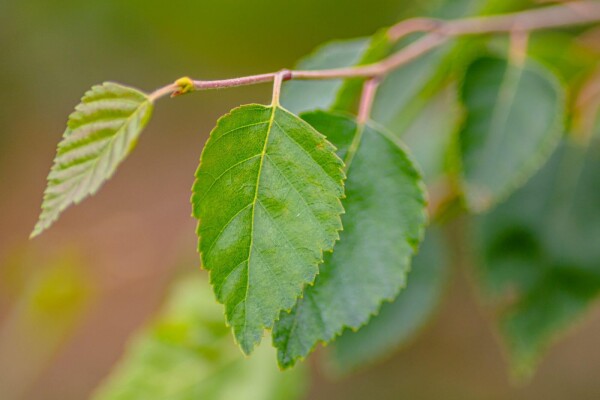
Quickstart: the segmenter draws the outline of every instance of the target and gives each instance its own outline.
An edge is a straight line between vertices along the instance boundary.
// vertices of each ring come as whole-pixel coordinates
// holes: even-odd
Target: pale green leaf
[[[56,158],[49,174],[40,217],[31,235],[33,237],[39,234],[50,226],[66,208],[81,201],[86,197],[95,193],[105,181],[111,177],[119,165],[134,147],[141,132],[150,118],[153,106],[148,96],[140,91],[114,83],[108,82],[94,87],[84,95],[81,102],[69,118],[67,128],[58,146]]]
[[[368,324],[356,331],[346,330],[332,345],[330,354],[334,368],[339,372],[346,373],[365,366],[379,359],[389,357],[395,349],[406,344],[417,334],[431,318],[439,303],[449,274],[449,264],[440,231],[429,229],[417,255],[413,258],[409,282],[407,286],[392,303],[384,303],[379,313],[370,320]]]
[[[283,312],[273,331],[274,344],[278,349],[278,361],[282,367],[289,367],[309,353],[318,342],[328,342],[339,335],[345,327],[356,329],[365,324],[373,314],[379,310],[383,301],[392,301],[404,285],[412,256],[422,237],[425,221],[425,199],[421,178],[404,148],[390,138],[387,132],[373,123],[360,128],[350,117],[322,112],[314,112],[302,116],[339,147],[338,153],[346,162],[347,172],[345,208],[346,213],[343,217],[344,229],[333,253],[327,254],[314,285],[307,288],[303,296],[290,313]]]
[[[96,400],[229,400],[236,399],[287,400],[299,399],[304,391],[306,377],[303,369],[281,373],[272,362],[274,354],[270,346],[261,346],[251,358],[243,357],[232,342],[227,328],[222,320],[222,307],[215,303],[208,284],[197,277],[189,277],[180,281],[173,289],[165,308],[151,326],[140,332],[128,347],[125,355],[93,397]]]
[[[500,328],[509,350],[513,366],[519,375],[531,373],[543,351],[567,328],[577,321],[600,293],[600,141],[597,137],[588,148],[564,143],[539,173],[527,184],[492,212],[478,220],[476,233],[478,252],[481,256],[479,275],[483,287],[481,291],[485,298],[497,307]]]
[[[543,67],[531,61],[521,67],[498,58],[484,57],[473,62],[467,69],[461,95],[467,112],[464,126],[458,137],[460,157],[462,162],[462,178],[467,204],[473,211],[483,211],[503,198],[527,180],[546,160],[553,150],[564,128],[565,96],[557,79]]]
[[[232,326],[236,339],[245,353],[250,353],[255,344],[260,342],[264,329],[272,327],[282,310],[289,310],[301,294],[305,285],[313,282],[324,252],[332,249],[342,225],[340,215],[343,211],[340,199],[343,195],[343,163],[336,155],[333,146],[309,124],[282,108],[257,105],[247,105],[236,109],[219,120],[203,151],[194,186],[192,199],[194,216],[199,219],[198,231],[200,252],[203,266],[211,272],[211,279],[218,301],[225,304],[227,321]]]

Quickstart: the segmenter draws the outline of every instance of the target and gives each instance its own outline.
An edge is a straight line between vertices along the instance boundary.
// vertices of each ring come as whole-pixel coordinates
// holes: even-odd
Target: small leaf
[[[244,358],[232,343],[227,329],[222,319],[222,308],[214,302],[208,283],[196,276],[190,276],[176,283],[163,310],[150,327],[140,332],[128,346],[124,357],[93,396],[93,400],[198,400],[202,399],[219,400],[245,399],[278,400],[298,399],[303,395],[306,379],[305,370],[297,369],[281,373],[272,362],[273,352],[271,346],[261,346],[252,358]]]
[[[392,301],[404,285],[412,256],[422,237],[425,221],[425,198],[421,178],[406,151],[389,137],[387,132],[372,123],[360,128],[350,117],[322,112],[314,112],[302,116],[340,148],[338,154],[345,159],[347,170],[344,229],[333,253],[327,253],[314,286],[306,288],[304,295],[289,314],[283,311],[273,330],[274,345],[278,348],[278,362],[284,368],[289,367],[309,353],[318,342],[327,342],[338,336],[346,326],[355,329],[365,324],[373,314],[379,310],[383,301]]]
[[[211,279],[218,301],[226,305],[226,316],[243,351],[248,354],[261,339],[264,329],[271,327],[281,311],[290,309],[302,293],[305,284],[313,282],[324,252],[332,249],[342,225],[340,215],[343,211],[340,200],[343,195],[343,163],[334,153],[335,148],[309,124],[282,108],[256,105],[248,105],[235,109],[219,121],[203,151],[193,190],[193,214],[198,220],[199,249],[204,267],[211,271]]]
[[[517,375],[526,376],[532,372],[541,354],[566,329],[574,324],[600,294],[600,138],[595,138],[588,148],[564,143],[554,154],[550,160],[530,182],[490,213],[478,219],[476,225],[477,248],[481,258],[479,274],[482,295],[498,309],[498,323],[509,350],[513,367]]]
[[[48,185],[45,191],[41,215],[31,235],[33,237],[38,235],[52,224],[66,208],[95,193],[114,173],[116,169],[133,148],[141,132],[150,118],[153,106],[148,96],[140,91],[114,83],[108,82],[94,87],[84,95],[81,102],[69,117],[67,128],[58,147],[55,160],[48,178]]]
[[[413,259],[409,281],[407,286],[392,303],[383,304],[379,313],[370,320],[368,324],[357,331],[346,330],[332,345],[330,354],[335,368],[338,372],[346,373],[365,366],[373,361],[390,356],[396,348],[405,344],[417,334],[431,318],[439,303],[449,274],[448,258],[442,241],[441,232],[429,229],[417,255]]]
[[[462,177],[467,204],[473,211],[483,211],[503,198],[526,181],[546,160],[554,149],[564,127],[565,95],[557,79],[540,65],[530,62],[523,66],[514,65],[502,59],[485,57],[474,61],[467,70],[461,96],[467,110],[466,120],[458,139],[463,171]]]

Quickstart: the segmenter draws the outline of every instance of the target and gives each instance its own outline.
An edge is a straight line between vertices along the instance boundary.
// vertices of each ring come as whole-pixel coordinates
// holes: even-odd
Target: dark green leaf
[[[566,328],[578,319],[600,292],[600,142],[597,138],[588,149],[568,144],[563,144],[547,164],[530,182],[492,212],[478,221],[479,252],[483,257],[480,274],[484,287],[482,292],[499,307],[499,323],[517,373],[524,374],[531,372],[543,350]]]
[[[282,310],[289,310],[301,294],[305,285],[313,282],[324,252],[332,249],[342,225],[340,215],[343,211],[340,199],[343,195],[343,163],[334,152],[335,148],[309,124],[282,108],[246,104],[220,119],[203,151],[194,186],[192,199],[194,216],[199,219],[198,231],[200,252],[203,266],[211,272],[211,279],[218,301],[225,304],[227,319],[243,351],[248,354],[261,339],[264,329],[272,326]]]
[[[273,335],[274,344],[278,349],[278,359],[281,367],[289,367],[312,350],[318,342],[328,342],[338,335],[347,327],[355,329],[365,324],[373,314],[379,310],[383,301],[392,301],[404,285],[412,256],[422,237],[425,221],[425,198],[420,176],[403,147],[393,140],[385,130],[372,124],[360,127],[349,117],[321,112],[315,112],[302,116],[318,130],[326,134],[339,149],[338,153],[346,162],[347,173],[344,226],[340,241],[332,254],[328,253],[314,286],[307,288],[302,298],[290,313],[283,312],[275,325]]]
[[[119,165],[134,147],[141,132],[150,118],[153,106],[151,101],[147,95],[134,89],[114,83],[105,83],[94,87],[86,93],[81,102],[69,117],[68,126],[59,145],[54,163],[48,178],[48,185],[45,191],[40,218],[31,235],[36,236],[49,227],[69,205],[78,203],[87,196],[95,193],[105,181],[111,177]]]
[[[565,98],[564,92],[556,78],[540,65],[530,62],[523,66],[515,65],[501,59],[486,57],[474,61],[467,69],[461,95],[467,111],[465,124],[459,136],[459,148],[462,165],[462,177],[467,204],[474,211],[485,210],[525,182],[546,160],[553,150],[564,128]]]
[[[359,368],[378,359],[390,356],[395,348],[404,345],[417,334],[430,319],[439,302],[448,276],[448,258],[443,245],[440,232],[431,229],[427,231],[426,237],[412,263],[410,278],[407,286],[392,303],[383,304],[379,313],[370,320],[368,324],[357,331],[346,330],[332,345],[331,353],[332,361],[336,370],[342,372],[348,372]]]

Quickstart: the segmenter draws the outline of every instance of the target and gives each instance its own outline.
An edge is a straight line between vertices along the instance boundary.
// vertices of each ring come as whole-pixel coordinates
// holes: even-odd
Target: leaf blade
[[[248,354],[260,340],[264,329],[272,326],[280,311],[291,308],[307,283],[312,283],[322,260],[322,252],[332,249],[341,228],[343,185],[342,161],[335,155],[333,146],[307,123],[282,108],[256,105],[247,105],[233,110],[219,121],[203,151],[192,194],[193,215],[198,219],[199,250],[204,267],[211,272],[211,279],[218,301],[225,304],[227,319],[243,351]]]
[[[347,172],[346,197],[343,202],[346,212],[343,217],[344,229],[333,253],[328,253],[314,285],[306,289],[304,295],[290,313],[282,313],[273,330],[273,341],[278,350],[278,361],[282,368],[290,367],[298,360],[304,357],[320,342],[327,342],[340,334],[346,326],[355,329],[365,324],[380,307],[383,301],[391,301],[404,285],[411,257],[422,236],[425,222],[425,197],[420,176],[404,150],[395,143],[378,127],[367,125],[361,135],[360,128],[351,118],[337,114],[316,112],[303,115],[318,130],[325,133],[340,148],[339,153],[353,160]],[[354,155],[348,154],[349,148],[357,134],[362,136],[358,150]],[[365,273],[366,267],[370,273]]]
[[[342,335],[333,342],[329,353],[331,361],[336,371],[343,373],[348,373],[371,364],[376,361],[390,356],[393,351],[407,344],[414,336],[420,332],[431,318],[437,309],[450,274],[446,251],[440,231],[429,229],[417,255],[413,259],[409,283],[393,302],[383,304],[379,313],[370,320],[368,324],[362,327],[357,331],[345,330]]]
[[[152,113],[152,102],[147,95],[135,89],[109,82],[94,87],[84,95],[81,102],[69,117],[67,128],[58,147],[54,163],[48,176],[48,185],[45,191],[41,214],[30,237],[35,237],[51,226],[66,208],[81,201],[86,197],[95,193],[114,173],[117,167],[131,151]]]

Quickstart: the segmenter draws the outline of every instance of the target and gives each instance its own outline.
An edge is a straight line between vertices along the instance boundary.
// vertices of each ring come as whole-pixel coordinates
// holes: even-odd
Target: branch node
[[[287,69],[283,69],[278,73],[282,75],[282,81],[287,81],[293,79],[293,75],[291,70]]]
[[[175,85],[177,89],[171,94],[171,98],[185,94],[194,91],[195,89],[194,81],[189,77],[182,77],[174,82],[174,86]]]

